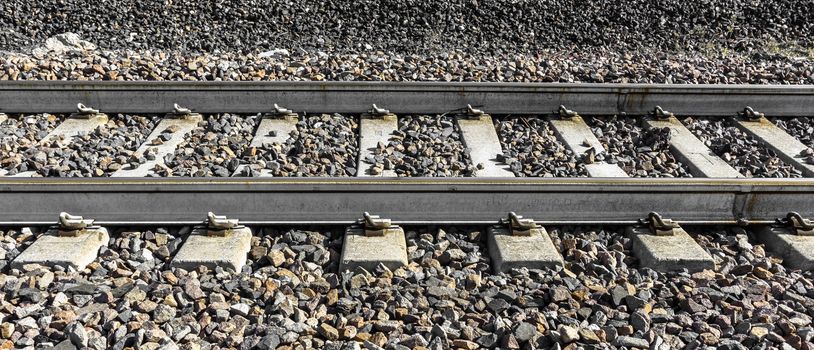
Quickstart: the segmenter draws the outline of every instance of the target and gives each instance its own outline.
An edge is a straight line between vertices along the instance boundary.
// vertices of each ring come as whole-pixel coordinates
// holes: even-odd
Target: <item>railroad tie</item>
[[[489,254],[493,264],[492,268],[495,273],[507,272],[513,269],[524,267],[530,269],[537,269],[552,268],[563,265],[562,257],[558,253],[547,232],[542,226],[538,225],[531,219],[526,219],[511,212],[506,219],[502,219],[499,225],[489,227],[487,231],[487,245]]]
[[[371,176],[380,176],[393,177],[397,175],[393,169],[385,169],[385,165],[375,158],[381,154],[379,149],[380,145],[386,147],[390,138],[398,128],[398,121],[396,115],[391,113],[387,110],[378,107],[374,104],[371,110],[367,113],[362,115],[360,119],[359,138],[359,153],[357,171],[356,176],[362,177]]]
[[[506,165],[501,164],[497,162],[498,155],[502,154],[502,150],[498,136],[491,116],[481,111],[468,106],[468,110],[466,115],[457,117],[456,121],[461,132],[462,140],[468,151],[473,164],[477,167],[473,176],[480,177],[515,177],[514,173],[510,171]]]
[[[187,270],[193,270],[200,266],[205,266],[211,269],[219,266],[231,269],[237,272],[241,271],[247,260],[247,255],[251,248],[251,241],[252,233],[249,228],[239,224],[238,219],[231,219],[209,212],[204,225],[195,226],[184,242],[171,262],[170,266]]]
[[[784,259],[784,264],[789,267],[794,269],[809,270],[814,270],[814,225],[810,220],[802,218],[798,213],[793,212],[788,214],[785,219],[778,220],[778,224],[762,226],[755,231],[759,241],[764,244],[771,251]]]
[[[556,117],[550,117],[548,119],[558,138],[562,143],[578,157],[585,158],[590,157],[589,153],[598,154],[606,151],[605,149],[590,129],[581,116],[572,111],[567,110],[564,106],[560,106]],[[628,174],[620,167],[616,164],[603,163],[597,163],[586,161],[585,166],[590,177],[628,177]]]
[[[41,140],[39,144],[44,144],[55,140],[61,144],[64,142],[70,142],[72,138],[81,134],[86,134],[92,132],[98,127],[108,123],[108,115],[101,113],[98,110],[87,107],[80,103],[77,106],[77,112],[73,113]]]
[[[357,224],[347,228],[342,248],[339,271],[354,271],[360,268],[367,270],[368,272],[372,271],[380,264],[391,270],[408,265],[405,234],[401,227],[391,224],[391,221],[365,212],[363,217]]]
[[[756,112],[749,107],[742,113],[742,117],[729,119],[731,122],[743,131],[757,139],[775,152],[778,157],[802,171],[803,175],[807,177],[814,177],[814,165],[806,163],[803,153],[809,149],[804,144],[775,125],[771,122],[761,113]]]
[[[290,138],[290,134],[296,130],[296,126],[299,120],[299,116],[292,111],[274,104],[275,112],[266,115],[261,119],[260,123],[255,132],[250,145],[251,148],[262,149],[264,145],[278,144],[282,145]],[[269,177],[274,175],[270,169],[259,169],[259,177]],[[243,176],[245,169],[248,165],[241,165],[235,171],[233,176]]]
[[[683,269],[693,272],[714,268],[714,260],[687,232],[671,219],[664,219],[657,213],[651,212],[647,219],[641,220],[638,225],[628,227],[627,234],[632,242],[632,250],[635,256],[639,259],[641,267],[646,267],[661,272],[679,271]]]
[[[97,128],[108,122],[108,116],[95,109],[85,106],[80,103],[77,106],[77,111],[73,113],[42,139],[39,143],[41,145],[55,141],[61,145],[71,142],[74,136],[91,133]],[[31,177],[35,175],[36,171],[24,171],[9,177]],[[0,176],[4,176],[6,171],[2,171]]]
[[[656,107],[656,112],[653,113],[653,118],[648,118],[643,121],[643,125],[647,128],[668,128],[671,134],[670,143],[670,148],[672,152],[681,163],[686,164],[693,176],[698,177],[721,178],[735,178],[744,177],[737,170],[733,168],[724,160],[716,155],[699,139],[688,129],[671,113],[664,111],[660,107]]]
[[[165,166],[164,157],[169,154],[174,153],[179,144],[183,142],[186,134],[193,130],[203,118],[199,113],[192,113],[189,109],[180,107],[176,103],[174,112],[168,114],[163,118],[146,139],[144,143],[134,152],[134,155],[147,157],[146,161],[140,164],[136,167],[129,166],[123,167],[112,174],[111,177],[144,177],[155,173],[155,167]]]
[[[96,259],[99,249],[109,244],[109,235],[106,228],[94,225],[94,221],[80,216],[74,216],[64,212],[60,214],[58,224],[53,226],[35,240],[32,244],[13,260],[11,264],[12,268],[22,269],[25,264],[38,264],[46,266],[60,266],[64,268],[72,268],[76,270],[81,270]]]

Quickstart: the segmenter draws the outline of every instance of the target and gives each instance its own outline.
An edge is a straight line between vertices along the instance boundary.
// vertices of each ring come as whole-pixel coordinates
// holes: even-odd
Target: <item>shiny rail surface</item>
[[[561,104],[584,115],[610,115],[617,114],[642,115],[651,112],[656,105],[682,116],[731,116],[748,105],[770,116],[809,116],[814,102],[814,86],[730,85],[578,84],[540,83],[463,83],[405,82],[168,82],[0,81],[0,113],[72,113],[80,102],[109,113],[168,113],[175,102],[201,113],[262,113],[272,111],[275,103],[298,112],[319,113],[363,113],[374,103],[398,114],[435,114],[462,109],[469,103],[494,115],[508,114],[517,115],[544,114],[553,112]]]
[[[814,216],[814,179],[694,179],[588,178],[244,178],[217,179],[208,178],[0,178],[0,225],[51,224],[59,212],[68,210],[73,214],[95,218],[101,224],[181,224],[200,223],[208,211],[237,218],[248,224],[350,224],[368,210],[402,224],[495,223],[510,210],[543,223],[583,223],[630,224],[654,210],[683,224],[742,224],[771,222],[791,211],[797,211],[804,216]]]

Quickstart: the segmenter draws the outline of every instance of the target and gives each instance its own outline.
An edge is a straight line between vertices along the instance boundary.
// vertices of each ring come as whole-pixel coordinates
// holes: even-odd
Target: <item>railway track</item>
[[[336,283],[352,289],[372,285],[349,276],[388,274],[436,259],[458,267],[478,265],[483,274],[528,274],[528,270],[557,271],[568,276],[587,268],[573,254],[601,240],[605,258],[648,271],[690,273],[694,278],[712,270],[728,274],[736,267],[723,245],[746,251],[761,243],[791,271],[814,269],[814,225],[806,219],[814,216],[814,168],[807,160],[805,144],[766,118],[805,117],[814,101],[814,87],[483,84],[280,83],[274,84],[17,82],[0,84],[0,111],[8,114],[55,113],[70,114],[43,137],[67,142],[108,122],[111,113],[165,114],[135,152],[153,156],[96,178],[32,177],[33,171],[0,175],[0,226],[13,227],[13,253],[3,267],[13,275],[27,271],[40,277],[43,272],[31,264],[42,264],[80,275],[111,264],[115,250],[127,251],[133,261],[181,273],[245,273],[272,264],[275,268],[291,265],[297,273],[282,278],[282,286],[305,277],[298,269],[319,267],[319,271],[337,278]],[[358,153],[354,177],[275,177],[266,167],[245,178],[242,163],[227,178],[155,177],[165,160],[208,113],[262,114],[250,143],[262,151],[264,143],[283,143],[305,112],[358,114]],[[603,146],[583,117],[617,115],[640,117],[643,129],[670,130],[670,152],[691,172],[694,178],[633,178],[620,165],[602,161],[585,162],[586,178],[517,177],[500,159],[504,154],[492,115],[546,119],[560,144],[581,159],[603,152]],[[474,168],[473,177],[401,177],[372,159],[398,128],[400,115],[450,114]],[[676,117],[690,115],[727,120],[801,173],[801,178],[749,178],[715,154]],[[632,328],[607,339],[610,329],[589,328],[575,339],[612,341],[616,346],[639,347],[650,327],[649,315],[647,330]],[[270,228],[327,224],[333,231],[314,238],[295,229],[272,241],[264,235]],[[133,247],[126,227],[146,227],[164,230],[147,236],[153,249]],[[335,335],[337,321],[308,325],[327,341],[342,339],[371,342],[351,335]],[[449,243],[440,232],[416,233],[415,227],[477,227]],[[448,342],[457,348],[492,347],[497,343],[471,339]],[[614,231],[599,238],[593,233],[561,233],[588,225]],[[570,335],[571,329],[543,322],[541,327],[557,327],[555,343]],[[634,312],[640,295],[627,289],[627,311]],[[772,264],[748,270],[753,275],[779,268]],[[244,318],[259,312],[243,310],[242,302],[236,313]],[[708,236],[716,224],[729,234]],[[557,291],[551,288],[550,300],[563,302]],[[375,330],[383,334],[393,325],[376,325]],[[508,347],[522,337],[515,329]],[[434,295],[439,301],[455,297]],[[430,251],[424,259],[416,251]],[[124,337],[107,339],[118,344]],[[605,292],[614,286],[604,281]]]

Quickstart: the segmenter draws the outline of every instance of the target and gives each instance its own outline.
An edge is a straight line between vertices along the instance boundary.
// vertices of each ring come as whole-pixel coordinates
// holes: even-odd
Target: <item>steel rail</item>
[[[397,224],[495,223],[511,210],[544,223],[628,224],[654,210],[683,224],[727,224],[766,223],[795,210],[808,217],[814,216],[814,179],[739,179],[545,178],[403,178],[364,179],[354,178],[238,178],[225,179],[203,178],[94,178],[0,178],[0,225],[41,225],[53,223],[61,210],[94,218],[103,224],[186,224],[200,222],[208,211],[238,218],[248,224],[350,224],[368,211],[393,219]]]
[[[740,85],[685,85],[607,84],[511,83],[365,82],[170,82],[4,81],[0,83],[0,113],[72,113],[80,102],[109,113],[168,113],[175,102],[200,113],[260,113],[272,111],[275,103],[298,112],[321,113],[362,113],[375,103],[399,114],[436,114],[463,108],[468,104],[481,108],[494,115],[527,115],[551,113],[561,104],[584,115],[647,114],[658,105],[681,116],[731,116],[748,105],[770,116],[809,116],[814,102],[814,86]]]

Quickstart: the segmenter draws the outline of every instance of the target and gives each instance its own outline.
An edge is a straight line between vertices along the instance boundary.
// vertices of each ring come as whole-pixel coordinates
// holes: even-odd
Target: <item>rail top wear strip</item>
[[[252,223],[348,224],[356,220],[366,211],[401,222],[426,223],[495,222],[511,211],[546,223],[609,223],[632,222],[654,210],[679,222],[694,223],[741,223],[768,222],[795,210],[805,217],[814,217],[814,181],[807,179],[508,179],[286,179],[282,178],[262,179],[37,179],[8,178],[0,180],[0,223],[53,223],[61,211],[93,218],[101,222],[120,223],[160,223],[199,222],[210,211]]]
[[[272,111],[275,103],[298,112],[319,113],[363,113],[374,103],[398,114],[437,114],[464,108],[468,103],[495,115],[535,115],[551,113],[561,104],[584,115],[612,115],[616,114],[643,115],[660,106],[680,116],[732,116],[747,105],[769,116],[809,116],[814,102],[814,85],[668,85],[636,84],[487,83],[387,82],[169,82],[5,81],[0,83],[0,113],[72,113],[80,102],[108,113],[153,113],[162,114],[172,111],[175,102],[201,113],[262,113]]]

